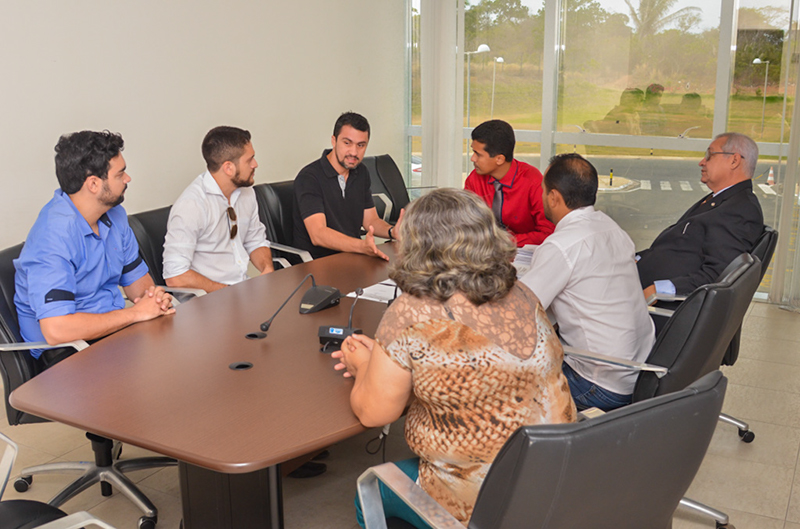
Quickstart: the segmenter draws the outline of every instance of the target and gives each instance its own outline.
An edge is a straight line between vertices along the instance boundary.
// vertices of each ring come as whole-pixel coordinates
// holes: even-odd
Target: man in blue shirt
[[[16,304],[22,337],[26,341],[45,341],[50,344],[98,339],[133,323],[172,313],[171,297],[153,283],[146,265],[138,254],[138,246],[121,203],[130,178],[126,172],[126,164],[121,152],[125,143],[120,135],[107,132],[82,131],[62,136],[55,147],[56,172],[60,187],[41,211],[28,236],[20,256],[15,262]],[[30,352],[48,367],[72,353],[63,349]],[[122,287],[133,305],[127,308],[118,287]]]

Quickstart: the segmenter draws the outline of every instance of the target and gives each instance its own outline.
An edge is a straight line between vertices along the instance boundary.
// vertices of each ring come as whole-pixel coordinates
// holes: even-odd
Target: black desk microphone
[[[363,293],[363,288],[358,288],[355,292],[356,296],[350,311],[348,323],[347,327],[333,326],[319,326],[319,335],[320,343],[323,345],[322,352],[332,352],[340,348],[342,341],[347,337],[353,334],[362,332],[361,328],[353,328],[352,323],[354,309],[359,298]]]
[[[341,296],[340,291],[334,287],[318,285],[317,287],[313,274],[307,274],[271,317],[259,326],[262,332],[247,333],[246,338],[251,339],[260,339],[265,338],[273,320],[305,282],[310,277],[312,281],[312,287],[305,293],[301,302],[299,312],[302,314],[312,313],[338,304]]]

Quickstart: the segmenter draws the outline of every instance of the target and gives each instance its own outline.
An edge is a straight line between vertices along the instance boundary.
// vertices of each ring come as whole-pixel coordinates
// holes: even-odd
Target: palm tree
[[[633,6],[630,0],[624,0],[629,9],[631,19],[635,33],[638,37],[643,38],[656,34],[667,26],[686,18],[699,15],[702,11],[699,7],[685,7],[668,15],[668,13],[677,0],[639,0],[638,9]]]

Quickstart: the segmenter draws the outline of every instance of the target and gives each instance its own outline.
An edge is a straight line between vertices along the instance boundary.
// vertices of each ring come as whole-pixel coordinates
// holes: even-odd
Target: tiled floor
[[[745,320],[740,358],[735,366],[723,369],[730,381],[723,411],[751,423],[757,437],[752,444],[741,443],[734,427],[720,424],[701,468],[687,496],[726,511],[737,529],[800,529],[800,319],[800,315],[767,304],[753,303]],[[380,455],[368,455],[363,447],[377,433],[373,430],[332,447],[326,475],[306,480],[284,479],[286,528],[355,528],[352,500],[355,494],[355,480],[363,469],[380,462]],[[4,423],[0,430],[14,439],[20,446],[18,468],[49,461],[91,459],[91,450],[82,432],[66,426],[50,423],[11,427]],[[159,529],[177,529],[181,517],[177,469],[173,467],[155,471],[143,471],[130,475],[159,508]],[[105,499],[96,488],[81,494],[63,507],[67,511],[88,510],[121,529],[134,529],[140,514],[127,499],[117,494]],[[36,476],[32,488],[22,496],[9,487],[3,499],[23,497],[47,500],[67,482],[67,476]],[[410,457],[402,436],[402,424],[396,424],[389,437],[387,461]],[[713,522],[679,509],[675,516],[674,529],[713,528]],[[146,451],[125,445],[122,458],[144,455]]]

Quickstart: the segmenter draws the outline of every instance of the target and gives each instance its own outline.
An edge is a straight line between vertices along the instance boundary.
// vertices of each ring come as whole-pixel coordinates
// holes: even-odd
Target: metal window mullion
[[[713,126],[713,137],[727,131],[728,123],[730,94],[733,78],[733,67],[735,60],[738,18],[738,0],[721,0],[720,27],[715,94],[715,100]]]
[[[563,0],[545,0],[545,28],[544,39],[542,109],[540,170],[544,171],[549,160],[555,151],[555,133],[557,125],[558,83],[562,55],[561,50],[561,32],[562,28],[561,19]]]
[[[795,308],[800,308],[800,277],[797,272],[800,265],[800,252],[794,251],[794,262],[789,263],[791,236],[798,227],[792,224],[796,200],[794,192],[798,179],[800,159],[800,128],[794,125],[800,122],[800,105],[794,104],[791,124],[785,176],[783,183],[779,220],[777,229],[782,235],[778,239],[774,260],[772,280],[769,293],[769,301],[787,303]],[[800,96],[800,83],[796,83],[795,92],[795,102]],[[786,270],[791,266],[792,272],[787,284]],[[793,27],[793,20],[794,14],[790,13],[790,28]]]
[[[421,68],[422,108],[422,146],[423,158],[422,186],[448,187],[460,185],[460,124],[455,122],[455,116],[460,115],[457,105],[459,80],[457,76],[459,69],[457,61],[464,51],[456,45],[458,37],[458,17],[453,8],[463,3],[463,0],[454,2],[431,0],[422,0],[420,5],[421,23]]]

